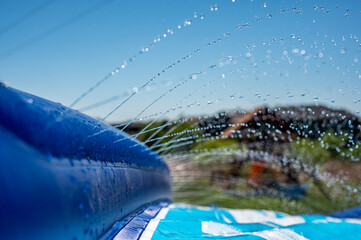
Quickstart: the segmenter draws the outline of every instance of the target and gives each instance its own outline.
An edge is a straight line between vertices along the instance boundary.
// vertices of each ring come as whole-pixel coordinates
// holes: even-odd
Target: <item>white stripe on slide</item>
[[[289,240],[306,240],[308,239],[296,233],[289,229],[282,229],[278,228],[276,229],[268,230],[257,232],[250,233],[250,234],[258,236],[264,238],[268,240],[278,239]]]
[[[161,220],[165,218],[169,210],[170,206],[170,204],[168,207],[162,208],[155,218],[151,220],[148,224],[146,228],[143,232],[139,240],[150,240],[152,237],[160,221]]]

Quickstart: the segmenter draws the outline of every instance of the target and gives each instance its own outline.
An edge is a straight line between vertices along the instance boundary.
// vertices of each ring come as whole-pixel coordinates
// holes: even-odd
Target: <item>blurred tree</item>
[[[237,156],[241,154],[243,149],[241,148],[236,139],[212,139],[205,141],[196,143],[192,148],[193,151],[199,153],[193,156],[193,160],[201,164],[208,164],[216,162],[219,163],[229,163],[233,161]]]

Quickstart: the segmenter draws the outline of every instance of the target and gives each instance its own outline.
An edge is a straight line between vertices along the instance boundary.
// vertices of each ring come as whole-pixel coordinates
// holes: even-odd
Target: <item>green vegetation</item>
[[[361,199],[358,195],[359,187],[359,181],[355,178],[338,179],[335,175],[323,179],[319,171],[331,160],[344,164],[353,164],[361,158],[361,142],[354,143],[347,133],[339,134],[329,131],[324,133],[316,139],[308,138],[301,138],[290,143],[286,149],[277,142],[273,142],[272,149],[274,155],[279,156],[285,153],[289,159],[297,159],[298,161],[291,161],[296,167],[301,184],[309,184],[306,195],[298,200],[294,200],[267,195],[251,195],[253,188],[247,185],[247,179],[249,175],[252,159],[249,160],[247,140],[256,139],[253,135],[241,143],[236,139],[219,139],[215,136],[209,137],[201,137],[199,132],[193,132],[198,127],[196,122],[187,120],[168,125],[166,121],[153,123],[148,129],[159,129],[159,131],[150,131],[139,135],[138,140],[143,141],[155,151],[159,150],[163,154],[184,152],[191,153],[190,162],[196,165],[202,173],[208,173],[211,177],[206,177],[201,180],[197,178],[185,183],[173,182],[173,201],[197,205],[206,206],[214,204],[223,207],[241,209],[262,209],[279,211],[291,214],[329,213],[360,205]],[[270,175],[273,181],[276,176],[272,169],[263,173],[264,180]],[[231,175],[243,181],[236,183],[231,182]],[[242,197],[235,196],[226,191],[240,192]],[[195,143],[180,145],[192,139]],[[280,169],[280,162],[275,161],[272,166],[277,165]],[[155,141],[146,141],[151,137]],[[217,177],[223,180],[218,181]]]
[[[155,122],[150,126],[146,129],[155,129],[152,131],[146,131],[138,136],[138,140],[145,142],[148,147],[152,147],[152,149],[156,151],[162,149],[166,149],[172,145],[176,145],[178,140],[180,144],[183,139],[189,136],[189,132],[197,126],[194,122],[184,120],[174,124],[170,124],[166,121],[159,122]],[[173,150],[179,151],[183,151],[188,149],[192,146],[185,145]],[[145,123],[141,128],[142,129],[149,124]],[[148,141],[152,139],[154,141]]]
[[[355,200],[357,199],[346,201],[341,197],[335,199],[329,200],[322,195],[313,184],[310,186],[305,197],[299,200],[291,200],[282,198],[262,196],[250,197],[245,197],[241,198],[228,195],[216,186],[210,186],[207,181],[197,181],[195,182],[190,182],[186,184],[175,184],[173,187],[173,201],[195,205],[208,206],[212,204],[228,208],[245,209],[261,209],[278,211],[293,214],[327,213],[341,210],[358,205],[360,204]]]
[[[192,150],[198,153],[193,157],[193,161],[197,163],[205,165],[206,164],[212,164],[216,161],[223,164],[229,162],[229,159],[235,158],[238,152],[241,150],[237,140],[231,139],[220,140],[216,139],[211,139],[211,140],[200,142],[193,145]],[[214,157],[212,156],[212,152],[217,155]],[[208,154],[201,154],[203,153],[210,153]]]
[[[361,143],[351,144],[351,140],[347,134],[338,134],[330,131],[325,133],[322,137],[314,140],[307,138],[303,138],[299,140],[292,143],[291,144],[287,153],[290,157],[297,158],[301,160],[307,164],[322,164],[332,159],[344,161],[356,161],[360,160],[361,156]]]
[[[212,204],[227,208],[248,209],[262,209],[279,211],[291,214],[329,213],[360,205],[361,200],[358,193],[359,189],[359,181],[351,178],[347,179],[338,179],[331,176],[330,178],[321,178],[320,172],[315,170],[320,169],[324,164],[331,160],[343,162],[350,162],[347,164],[358,164],[354,162],[360,160],[361,154],[361,147],[360,143],[354,144],[347,134],[337,134],[333,132],[327,132],[317,139],[303,138],[291,143],[285,152],[289,158],[297,159],[304,164],[311,171],[305,172],[303,168],[298,168],[299,173],[302,175],[302,183],[308,183],[309,187],[305,196],[297,201],[279,197],[261,195],[257,196],[253,196],[245,194],[240,197],[230,195],[225,187],[220,184],[214,183],[210,183],[210,179],[196,180],[186,183],[174,183],[173,190],[173,201],[197,205],[207,206]],[[222,140],[216,139],[212,139],[207,141],[197,143],[191,149],[197,153],[192,158],[193,163],[197,164],[202,167],[203,171],[214,171],[215,167],[221,169],[231,164],[233,159],[239,157],[240,152],[247,152],[247,144],[240,144],[236,139],[228,139]],[[245,163],[239,171],[243,173],[239,176],[246,179],[249,171],[249,164]],[[250,188],[235,184],[231,189],[247,192]],[[211,153],[201,155],[201,153]],[[275,143],[274,148],[278,147]]]

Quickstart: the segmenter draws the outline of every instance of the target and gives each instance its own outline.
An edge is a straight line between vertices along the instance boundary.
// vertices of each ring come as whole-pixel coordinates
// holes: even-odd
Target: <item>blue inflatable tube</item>
[[[13,89],[0,83],[0,239],[99,239],[116,224],[121,229],[122,220],[146,206],[157,202],[170,200],[170,181],[169,170],[161,157],[120,131],[85,115],[56,103]]]

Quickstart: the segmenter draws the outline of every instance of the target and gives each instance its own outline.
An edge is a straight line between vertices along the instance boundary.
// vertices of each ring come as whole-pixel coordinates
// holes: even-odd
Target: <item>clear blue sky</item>
[[[166,0],[145,1],[93,0],[82,1],[58,0],[1,0],[0,5],[0,80],[14,87],[69,106],[80,95],[126,61],[126,66],[75,105],[76,109],[81,108],[117,95],[124,95],[120,99],[85,112],[93,116],[102,118],[124,100],[125,96],[155,76],[155,81],[110,116],[108,121],[120,121],[133,118],[151,102],[187,78],[188,82],[162,98],[141,115],[145,116],[167,110],[181,101],[182,108],[165,116],[173,117],[179,114],[208,114],[221,109],[245,109],[262,104],[273,105],[320,103],[339,108],[346,108],[356,115],[361,109],[361,38],[361,1],[293,1],[225,0],[221,1],[195,0],[172,1]],[[202,50],[158,76],[163,69],[198,48]],[[168,35],[143,54],[138,54],[140,49],[147,47],[158,36]],[[205,47],[210,42],[222,38],[217,44]],[[196,89],[200,89],[190,97],[183,99]],[[138,56],[132,63],[128,59],[134,55]],[[194,75],[205,68],[207,73]],[[227,32],[232,33],[227,38],[222,35]],[[184,23],[189,20],[191,24],[185,27]],[[237,24],[243,28],[237,32]],[[217,67],[209,68],[214,63]],[[210,82],[209,86],[201,87]],[[189,79],[192,74],[195,79]]]

